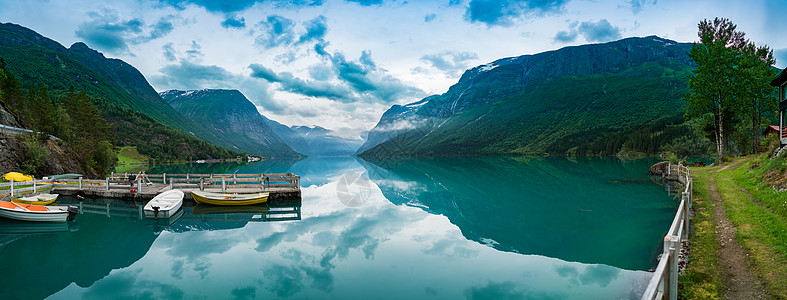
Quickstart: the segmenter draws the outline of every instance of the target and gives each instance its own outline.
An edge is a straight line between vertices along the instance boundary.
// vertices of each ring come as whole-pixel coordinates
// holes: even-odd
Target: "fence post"
[[[14,191],[14,181],[12,178],[10,181],[11,186],[10,184],[10,196],[8,197],[13,197]]]
[[[222,193],[225,193],[225,178],[226,177],[222,176]]]
[[[678,262],[678,248],[677,250],[678,237],[674,236],[666,236],[664,242],[665,252],[668,256],[667,269],[664,273],[664,295],[666,299],[675,300],[677,299]]]
[[[82,178],[80,175],[79,180],[79,190],[82,190]]]
[[[206,178],[200,178],[200,191],[204,191],[204,179]]]
[[[52,192],[55,188],[55,178],[53,178],[51,179],[51,183],[50,192]]]
[[[171,191],[174,187],[173,183],[173,179],[171,177],[170,182],[170,189]]]
[[[137,184],[138,190],[137,188],[137,193],[141,193],[142,190],[141,185],[141,175],[139,176],[137,176]]]
[[[163,183],[166,184],[166,173],[163,173]]]
[[[110,185],[109,181],[109,177],[107,177],[105,182],[106,190],[107,191],[109,191],[109,183]]]
[[[33,179],[33,193],[31,194],[35,194],[37,191],[37,183],[35,179]]]

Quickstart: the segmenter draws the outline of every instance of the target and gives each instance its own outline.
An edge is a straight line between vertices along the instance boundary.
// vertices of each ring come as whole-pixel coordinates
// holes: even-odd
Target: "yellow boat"
[[[58,198],[59,194],[52,194],[45,193],[37,195],[25,197],[13,198],[12,197],[11,202],[26,204],[39,205],[48,205],[54,202]]]
[[[192,191],[191,194],[195,202],[200,203],[216,205],[252,205],[266,202],[270,193],[267,192],[256,193],[250,194],[234,194],[216,193],[200,191]]]
[[[30,175],[26,175],[18,172],[10,172],[5,174],[3,177],[6,180],[13,180],[16,182],[32,181],[33,179],[34,178]]]

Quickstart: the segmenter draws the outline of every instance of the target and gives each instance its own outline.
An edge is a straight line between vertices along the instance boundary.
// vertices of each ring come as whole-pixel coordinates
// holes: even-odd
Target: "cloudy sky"
[[[537,53],[567,46],[611,41],[627,37],[655,35],[681,42],[696,42],[697,23],[703,19],[728,17],[757,45],[769,45],[774,51],[779,68],[787,66],[787,4],[786,0],[621,0],[617,1],[595,0],[411,0],[134,0],[112,1],[52,0],[0,0],[0,21],[23,25],[66,46],[81,41],[110,57],[122,59],[139,69],[157,91],[213,88],[238,89],[252,101],[264,115],[287,125],[320,125],[352,138],[374,126],[383,112],[392,105],[412,102],[429,95],[444,93],[461,75],[465,69],[506,57]]]

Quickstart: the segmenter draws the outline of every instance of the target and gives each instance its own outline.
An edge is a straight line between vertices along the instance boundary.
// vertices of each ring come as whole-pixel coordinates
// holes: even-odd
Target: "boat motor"
[[[160,207],[158,206],[152,206],[153,212],[154,212],[154,216],[156,219],[159,212]]]
[[[68,214],[67,221],[73,221],[75,217],[79,212],[79,208],[76,206],[68,206],[68,210],[67,208]]]

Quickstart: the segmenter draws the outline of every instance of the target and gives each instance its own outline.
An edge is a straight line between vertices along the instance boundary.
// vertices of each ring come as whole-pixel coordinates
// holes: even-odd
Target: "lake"
[[[301,176],[302,200],[227,210],[185,202],[183,212],[170,221],[139,218],[140,203],[90,198],[82,203],[83,213],[69,224],[31,224],[0,221],[0,267],[5,275],[0,287],[0,299],[266,299],[271,298],[326,299],[638,299],[650,278],[666,232],[679,202],[662,186],[648,180],[647,171],[655,159],[622,160],[615,158],[581,159],[501,157],[368,162],[353,158],[311,158],[298,161],[267,160],[250,164],[207,164],[156,166],[148,173],[257,173],[292,172]],[[78,205],[76,198],[63,198],[57,203]]]

